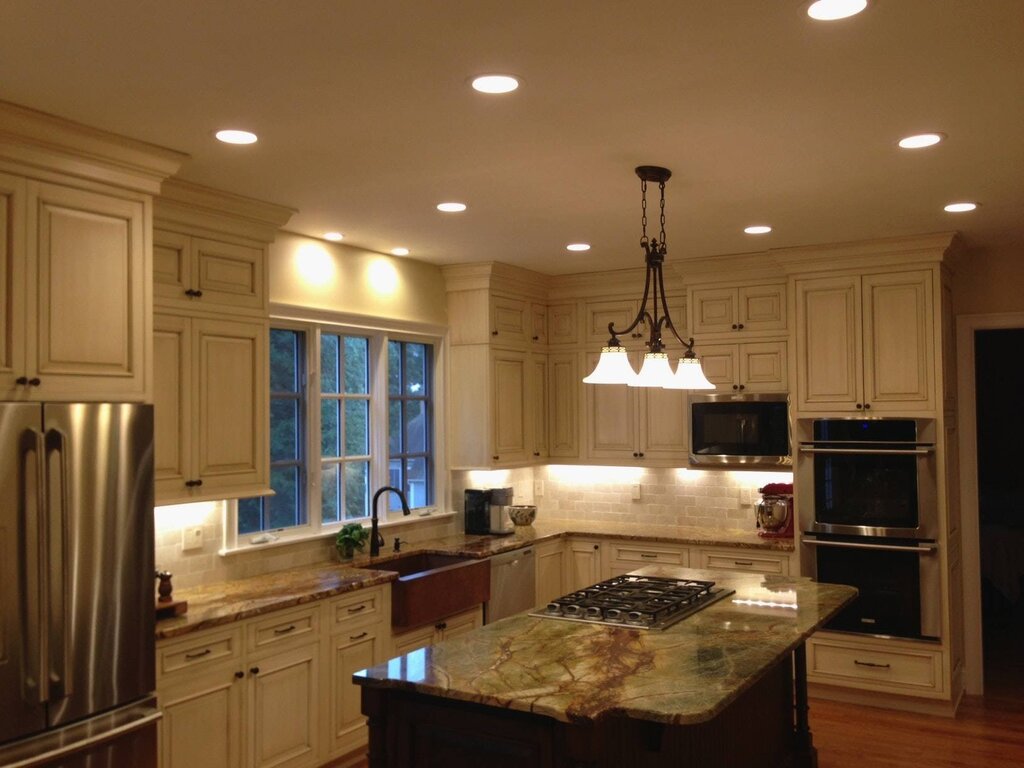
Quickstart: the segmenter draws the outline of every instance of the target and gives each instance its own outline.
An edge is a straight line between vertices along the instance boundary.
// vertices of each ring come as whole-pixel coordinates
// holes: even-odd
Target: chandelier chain
[[[665,231],[665,181],[659,182],[660,192],[660,238],[662,250],[664,252],[666,248],[665,242],[666,238]]]
[[[646,246],[649,241],[646,230],[647,228],[647,181],[643,178],[641,181],[642,197],[642,230],[641,245]]]

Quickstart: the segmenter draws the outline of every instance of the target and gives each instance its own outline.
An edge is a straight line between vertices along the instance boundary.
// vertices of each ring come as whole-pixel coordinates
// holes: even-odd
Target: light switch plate
[[[201,549],[203,545],[203,529],[199,526],[184,528],[182,534],[182,551],[189,551]]]
[[[544,492],[544,484],[543,480],[537,479],[534,482],[534,498],[538,497],[543,496]]]
[[[631,486],[631,496],[632,500],[641,500],[642,492],[640,483],[633,483]]]

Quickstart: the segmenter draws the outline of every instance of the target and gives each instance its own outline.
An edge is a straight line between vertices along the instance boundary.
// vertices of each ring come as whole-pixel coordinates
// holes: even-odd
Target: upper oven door
[[[791,463],[787,396],[783,395],[754,394],[750,395],[694,395],[690,397],[691,435],[690,464],[703,465],[787,465]]]
[[[938,538],[934,444],[919,442],[913,419],[885,423],[845,420],[841,430],[819,429],[819,425],[837,422],[815,422],[815,440],[801,441],[799,449],[798,484],[801,488],[801,523],[805,530],[816,532],[934,540]],[[869,427],[858,435],[860,425]],[[861,440],[841,439],[860,436]]]

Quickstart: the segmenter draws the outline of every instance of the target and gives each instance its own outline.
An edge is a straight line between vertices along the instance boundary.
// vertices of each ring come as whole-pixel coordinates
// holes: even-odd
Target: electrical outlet
[[[201,549],[203,545],[203,529],[199,526],[186,528],[182,531],[182,551],[189,551]]]
[[[544,492],[544,481],[539,479],[534,480],[534,497],[538,497],[543,496]]]
[[[631,497],[633,501],[641,500],[641,483],[633,483],[631,486]]]

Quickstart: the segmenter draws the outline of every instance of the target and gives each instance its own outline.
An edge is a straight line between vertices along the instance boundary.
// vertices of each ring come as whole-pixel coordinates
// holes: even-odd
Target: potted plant
[[[370,534],[361,524],[353,522],[345,525],[340,529],[336,537],[336,545],[340,558],[344,560],[349,560],[353,558],[355,549],[362,550]]]

